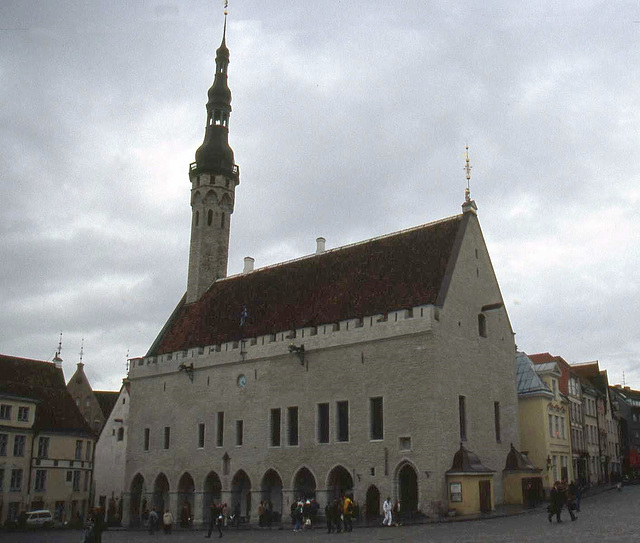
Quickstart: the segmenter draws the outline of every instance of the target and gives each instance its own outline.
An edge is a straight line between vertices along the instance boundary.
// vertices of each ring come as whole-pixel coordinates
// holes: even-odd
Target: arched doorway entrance
[[[283,508],[283,491],[282,493],[283,486],[281,478],[275,470],[269,469],[263,477],[261,484],[261,490],[262,500],[270,502],[272,507],[272,511],[281,515]]]
[[[141,474],[136,474],[131,483],[130,488],[130,522],[132,526],[137,526],[143,523],[143,519],[142,517],[145,512],[145,507],[143,507],[143,502],[146,491],[144,479]]]
[[[370,522],[375,522],[379,518],[380,514],[380,493],[375,485],[371,485],[367,490],[366,495],[366,508],[365,512],[367,521]]]
[[[400,502],[400,509],[401,515],[412,516],[418,507],[418,481],[417,472],[411,464],[406,463],[400,467],[397,475],[398,489],[398,495]]]
[[[222,488],[221,482],[219,476],[214,472],[210,472],[205,479],[204,485],[203,508],[204,508],[202,517],[207,523],[210,522],[211,508],[211,503],[218,504],[221,502]]]
[[[180,517],[179,520],[180,526],[184,528],[189,526],[192,522],[194,506],[195,486],[192,476],[187,472],[182,475],[178,484],[178,495],[179,513]]]
[[[232,480],[231,491],[232,496],[231,501],[231,511],[235,511],[238,504],[240,505],[240,516],[248,516],[251,512],[251,483],[248,476],[244,470],[239,470],[234,476]]]
[[[315,478],[308,468],[303,467],[298,470],[294,479],[293,489],[294,491],[294,499],[300,498],[304,498],[308,499],[315,498],[316,494],[316,482]]]
[[[168,480],[164,473],[160,473],[155,479],[152,500],[152,505],[159,514],[160,518],[162,516],[162,512],[170,508],[169,492],[170,488]]]
[[[332,469],[328,476],[327,483],[327,487],[329,494],[329,498],[334,499],[346,494],[352,494],[353,490],[353,478],[346,468],[339,465]]]

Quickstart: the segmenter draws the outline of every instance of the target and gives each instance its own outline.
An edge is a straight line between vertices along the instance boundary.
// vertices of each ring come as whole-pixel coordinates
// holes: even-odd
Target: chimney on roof
[[[244,263],[243,274],[249,273],[250,272],[254,270],[254,265],[255,259],[251,257],[248,256],[244,258]]]
[[[325,248],[326,240],[324,237],[318,237],[316,240],[317,247],[316,248],[316,254],[319,254],[325,252]]]

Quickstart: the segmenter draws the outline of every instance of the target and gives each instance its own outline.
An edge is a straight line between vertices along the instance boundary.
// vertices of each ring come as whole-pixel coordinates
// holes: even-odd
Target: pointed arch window
[[[213,212],[210,208],[208,211],[207,220],[207,225],[210,226],[212,225],[213,216]]]
[[[225,228],[226,217],[226,213],[223,212],[221,215],[221,219],[220,228]]]
[[[198,227],[199,225],[199,211],[196,211],[195,216],[195,226]]]

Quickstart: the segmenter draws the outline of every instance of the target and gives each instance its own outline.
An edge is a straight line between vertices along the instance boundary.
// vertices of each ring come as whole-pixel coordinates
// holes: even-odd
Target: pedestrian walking
[[[562,522],[561,517],[561,512],[566,502],[566,498],[561,485],[560,481],[555,481],[553,486],[550,492],[550,503],[548,507],[548,520],[551,524],[554,514],[558,523]]]
[[[170,511],[167,509],[164,514],[163,517],[163,527],[165,535],[169,535],[172,533],[173,517]]]
[[[151,508],[153,509],[148,513],[148,531],[152,536],[158,528],[159,521],[159,517],[157,512],[156,512],[155,508]]]
[[[342,529],[342,523],[343,517],[341,500],[337,499],[334,500],[333,509],[334,513],[333,514],[333,518],[335,526],[336,533],[341,533]]]
[[[345,532],[351,532],[352,530],[353,502],[349,495],[345,495],[343,502],[343,523]]]
[[[390,497],[386,497],[388,498],[383,502],[383,511],[384,513],[383,526],[391,526],[392,522],[392,510],[393,506]]]
[[[210,538],[213,531],[214,524],[216,526],[219,534],[219,538],[223,537],[222,528],[224,521],[223,508],[223,504],[216,505],[215,503],[211,503],[210,508],[210,519],[209,523],[208,534],[204,537]]]
[[[326,506],[325,507],[325,515],[327,527],[327,533],[332,533],[334,529],[333,520],[333,515],[334,513],[332,504],[328,501]]]
[[[565,496],[567,508],[572,522],[578,519],[574,512],[575,506],[575,485],[572,481],[571,485],[566,486],[566,481],[563,481],[563,488]]]

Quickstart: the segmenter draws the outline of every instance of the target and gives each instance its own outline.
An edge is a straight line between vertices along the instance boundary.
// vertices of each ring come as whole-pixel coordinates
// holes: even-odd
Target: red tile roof
[[[67,390],[62,369],[49,362],[0,355],[0,393],[32,399],[39,402],[36,408],[36,418],[34,424],[34,430],[44,431],[67,432],[85,436],[91,436],[92,432]]]
[[[536,364],[541,364],[550,362],[554,362],[557,364],[561,374],[559,381],[559,390],[566,395],[569,393],[569,380],[572,367],[567,361],[560,356],[552,355],[548,352],[544,353],[539,353],[527,356]]]
[[[451,272],[450,261],[457,250],[469,216],[465,214],[281,264],[216,281],[200,299],[188,305],[182,300],[150,349],[148,356],[253,337],[388,312],[425,304],[442,304]],[[243,330],[240,325],[243,306],[247,313]]]

